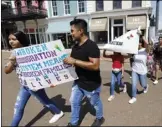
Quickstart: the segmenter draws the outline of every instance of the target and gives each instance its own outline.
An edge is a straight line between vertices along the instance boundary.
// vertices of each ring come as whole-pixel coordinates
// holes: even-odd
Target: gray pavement
[[[101,97],[103,104],[104,116],[106,120],[103,126],[144,126],[162,126],[162,73],[160,73],[161,78],[158,85],[153,85],[152,82],[148,78],[149,89],[148,93],[144,94],[137,94],[137,102],[131,105],[128,102],[130,98],[131,88],[131,80],[128,73],[130,70],[129,63],[125,63],[125,69],[126,71],[124,75],[125,76],[124,80],[127,85],[128,89],[128,93],[115,93],[115,98],[112,102],[108,102],[107,99],[109,95],[109,89],[111,74],[111,62],[108,60],[102,60],[101,63],[102,88]],[[52,116],[51,112],[47,110],[32,96],[26,106],[25,110],[24,115],[20,124],[20,126],[66,126],[70,119],[70,106],[69,99],[71,91],[72,82],[69,83],[60,85],[54,88],[47,88],[46,91],[48,95],[65,113],[64,117],[54,124],[49,124],[48,121]],[[3,69],[5,61],[6,62],[10,52],[1,52],[2,54],[2,113],[2,126],[9,126],[12,120],[13,112],[14,105],[18,91],[20,86],[17,79],[15,71],[8,75],[4,74]],[[90,126],[93,122],[95,118],[94,113],[92,109],[89,104],[84,101],[82,105],[81,112],[81,119],[83,119],[80,126]],[[138,85],[138,90],[141,91],[142,89],[140,85]]]

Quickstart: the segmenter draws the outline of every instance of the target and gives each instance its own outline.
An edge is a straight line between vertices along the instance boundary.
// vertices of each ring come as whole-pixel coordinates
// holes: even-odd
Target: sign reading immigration
[[[126,33],[110,42],[109,42],[102,47],[101,49],[106,49],[111,51],[125,53],[136,54],[138,53],[139,37],[140,28],[138,29],[132,30]]]
[[[22,83],[28,87],[32,90],[37,90],[48,87],[54,86],[68,82],[72,81],[78,78],[72,65],[64,64],[63,61],[68,55],[65,51],[65,49],[60,39],[55,41],[49,42],[22,48],[16,49],[15,48],[16,58],[17,63],[20,71],[19,78]]]

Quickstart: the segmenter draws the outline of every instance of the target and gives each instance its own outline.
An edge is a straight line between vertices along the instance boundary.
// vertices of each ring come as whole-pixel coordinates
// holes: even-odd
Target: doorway
[[[123,26],[114,26],[113,29],[114,34],[113,32],[114,37],[113,35],[113,37],[114,39],[122,35],[123,35]]]

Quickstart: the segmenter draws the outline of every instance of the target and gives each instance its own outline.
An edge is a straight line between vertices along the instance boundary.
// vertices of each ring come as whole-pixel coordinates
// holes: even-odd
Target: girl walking
[[[61,110],[57,108],[53,102],[49,99],[44,89],[38,90],[39,91],[34,91],[30,90],[27,86],[24,86],[25,82],[20,81],[21,85],[19,92],[17,96],[17,99],[15,105],[13,119],[11,125],[12,126],[18,126],[23,116],[25,107],[31,95],[35,97],[46,107],[55,114],[49,122],[49,123],[53,123],[60,119],[64,114]],[[29,42],[26,36],[23,32],[19,31],[15,33],[9,35],[9,43],[13,49],[29,46]],[[18,76],[20,76],[20,72],[18,68],[18,66],[16,62],[16,57],[14,51],[14,49],[10,57],[8,62],[5,66],[4,70],[6,74],[8,74],[12,72],[14,70],[16,70]]]
[[[108,101],[112,101],[115,97],[114,93],[115,89],[115,84],[117,80],[117,84],[122,87],[123,87],[123,92],[126,92],[127,91],[126,88],[127,90],[126,86],[122,81],[122,72],[124,60],[124,56],[122,55],[121,54],[121,53],[114,52],[114,54],[112,55],[106,55],[106,50],[104,50],[103,55],[103,56],[107,58],[111,58],[112,60],[112,70],[111,79],[110,94],[110,98],[109,96]]]
[[[148,51],[146,47],[148,47],[147,44],[147,43],[143,37],[140,37],[139,43],[138,54],[135,54],[133,58],[134,62],[133,60],[132,67],[132,97],[129,101],[130,104],[134,103],[134,101],[135,103],[137,99],[136,98],[137,89],[136,87],[138,83],[138,80],[142,86],[144,90],[144,91],[142,92],[147,93],[148,89],[147,78],[147,64],[146,66],[147,58],[147,53]]]

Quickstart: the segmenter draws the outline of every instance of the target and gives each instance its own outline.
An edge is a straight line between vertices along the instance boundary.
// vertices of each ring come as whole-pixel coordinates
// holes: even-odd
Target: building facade
[[[73,42],[70,33],[70,21],[74,19],[74,17],[81,18],[85,19],[88,24],[88,32],[90,39],[94,40],[98,44],[104,44],[108,42],[108,41],[112,41],[115,37],[119,37],[124,33],[130,30],[135,29],[141,26],[142,30],[144,36],[148,39],[148,32],[150,23],[149,19],[151,15],[152,11],[151,5],[151,1],[133,0],[128,1],[120,0],[116,1],[116,0],[109,1],[103,0],[98,1],[98,0],[93,1],[83,0],[75,0],[77,1],[69,0],[61,0],[63,1],[53,0],[49,1],[45,0],[42,4],[43,8],[47,9],[48,17],[43,19],[38,19],[37,21],[34,19],[26,21],[26,27],[22,21],[17,21],[16,23],[18,30],[24,31],[28,34],[31,44],[37,44],[58,39],[62,39],[63,45],[67,48],[71,48]],[[38,0],[31,0],[31,4],[38,7]],[[26,0],[21,0],[21,5],[26,7]],[[16,7],[15,1],[12,1],[12,7]]]
[[[89,37],[93,40],[98,44],[103,44],[113,40],[115,37],[119,37],[120,36],[124,33],[130,30],[135,29],[141,26],[142,31],[144,36],[148,39],[148,32],[150,23],[149,18],[151,16],[152,10],[151,5],[151,1],[144,1],[140,0],[136,1],[135,0],[129,1],[120,0],[116,1],[117,0],[111,1],[101,0],[91,1],[81,0],[73,1],[67,0],[59,1],[53,0],[51,1],[47,1],[48,15],[48,27],[46,32],[48,35],[49,40],[53,40],[60,39],[62,40],[64,45],[66,48],[70,48],[72,44],[71,45],[70,27],[69,23],[76,15],[78,18],[82,18],[87,21],[89,25],[88,29],[89,35]]]
[[[89,10],[91,14],[90,17],[90,31],[89,29],[90,34],[90,38],[96,42],[100,43],[98,44],[108,43],[106,42],[111,41],[115,38],[120,36],[130,30],[138,28],[140,25],[144,36],[148,39],[148,32],[150,23],[149,18],[151,16],[152,10],[151,5],[151,1],[145,1],[139,0],[137,1],[133,0],[127,1],[121,0],[115,1],[117,0],[111,1],[99,1],[95,0],[97,1],[91,1],[92,6]]]
[[[49,39],[52,40],[61,39],[63,43],[63,45],[67,48],[71,48],[72,44],[73,46],[72,39],[70,33],[70,21],[72,21],[76,15],[78,18],[82,18],[85,19],[88,23],[89,21],[90,16],[87,12],[88,1],[82,0],[75,1],[65,0],[61,1],[53,0],[47,2],[48,10],[48,27],[46,33],[48,33]]]
[[[48,41],[46,31],[46,29],[48,25],[48,20],[45,18],[37,18],[39,17],[39,13],[44,11],[46,14],[46,1],[42,0],[13,0],[15,1],[11,1],[12,5],[12,8],[15,8],[15,13],[18,12],[24,13],[24,14],[28,13],[29,16],[24,20],[23,18],[15,22],[17,27],[17,30],[22,31],[26,33],[30,41],[30,45],[43,43]],[[37,12],[37,15],[32,17],[30,15],[30,8],[31,8]],[[21,6],[21,10],[20,11],[19,6]],[[26,9],[28,8],[29,10]],[[33,14],[35,13],[34,11]],[[21,16],[23,17],[23,15]],[[39,3],[40,2],[42,3]],[[29,12],[26,12],[27,11]]]

